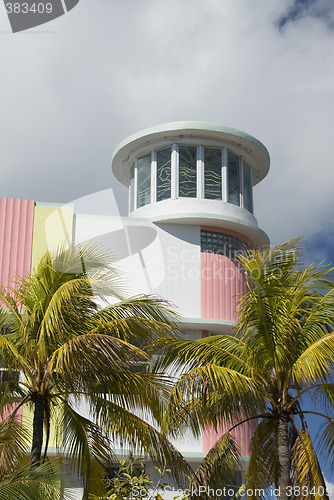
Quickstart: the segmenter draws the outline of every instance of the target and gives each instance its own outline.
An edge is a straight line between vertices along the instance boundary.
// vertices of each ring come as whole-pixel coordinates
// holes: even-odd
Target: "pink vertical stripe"
[[[15,282],[17,277],[22,277],[30,272],[31,262],[32,241],[34,209],[34,201],[30,200],[20,200],[0,198],[0,283],[6,287],[18,287]],[[2,415],[2,419],[6,418],[12,413],[14,406]],[[17,418],[20,419],[22,415],[22,407],[17,411]]]
[[[201,252],[201,318],[235,321],[237,320],[237,305],[242,295],[246,290],[246,282],[244,273],[238,261],[223,255]],[[232,433],[236,437],[242,456],[249,456],[249,451],[250,441],[257,424],[256,421],[251,421],[236,428]],[[207,453],[217,441],[231,426],[231,424],[224,424],[216,431],[210,428],[203,432],[203,451]],[[214,228],[205,226],[200,229],[234,235],[250,245],[250,241],[246,238],[239,234],[219,228]]]
[[[250,442],[253,434],[258,423],[254,420],[249,422],[242,424],[231,432],[231,433],[236,439],[239,446],[240,450],[242,456],[250,456]],[[203,432],[203,451],[208,452],[217,441],[223,434],[227,432],[231,425],[227,424],[222,424],[216,433],[215,429],[208,429]]]
[[[6,287],[10,286],[15,287],[15,281],[17,276],[22,277],[30,272],[31,260],[32,243],[34,208],[34,201],[30,200],[21,200],[0,198],[0,283]]]
[[[246,291],[246,285],[244,273],[238,262],[222,255],[207,253],[201,253],[201,318],[207,318],[234,321],[236,320],[236,312],[237,306],[242,294]]]

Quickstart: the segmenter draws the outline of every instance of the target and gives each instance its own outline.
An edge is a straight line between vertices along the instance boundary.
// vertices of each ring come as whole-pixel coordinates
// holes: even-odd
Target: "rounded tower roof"
[[[130,170],[136,155],[149,147],[183,142],[189,139],[199,140],[199,143],[209,144],[215,144],[228,147],[241,152],[252,158],[256,166],[253,170],[253,185],[259,183],[267,174],[269,170],[270,158],[268,151],[264,145],[256,138],[244,132],[238,130],[213,123],[198,121],[181,121],[177,122],[172,122],[145,129],[129,136],[119,143],[114,150],[112,156],[112,169],[115,176],[122,184],[129,186],[130,178]]]

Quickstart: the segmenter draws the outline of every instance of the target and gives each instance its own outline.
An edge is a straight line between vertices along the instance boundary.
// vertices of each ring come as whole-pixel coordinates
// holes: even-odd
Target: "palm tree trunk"
[[[43,459],[43,463],[45,463],[45,462],[47,455],[48,448],[50,435],[50,402],[48,401],[45,402],[44,411],[45,417],[46,431],[46,435]]]
[[[47,416],[46,423],[46,433],[45,446],[44,448],[43,461],[41,462],[45,463],[45,462],[47,455],[48,448],[50,435],[50,422]]]
[[[43,439],[44,408],[45,404],[42,396],[38,394],[35,399],[34,403],[35,403],[34,415],[33,424],[33,436],[31,454],[31,458],[30,462],[32,465],[40,463],[41,459],[41,454]]]
[[[279,499],[292,498],[288,495],[289,491],[288,488],[290,485],[290,472],[291,460],[289,447],[288,432],[288,417],[284,416],[281,416],[278,421],[278,453],[280,474],[279,477]]]

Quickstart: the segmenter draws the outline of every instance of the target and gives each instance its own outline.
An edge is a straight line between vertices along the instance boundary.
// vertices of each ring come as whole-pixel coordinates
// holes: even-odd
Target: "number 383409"
[[[50,3],[37,2],[29,5],[28,3],[18,3],[20,2],[11,3],[9,2],[5,4],[5,6],[8,14],[26,14],[30,13],[35,14],[48,14],[52,13],[52,4]]]

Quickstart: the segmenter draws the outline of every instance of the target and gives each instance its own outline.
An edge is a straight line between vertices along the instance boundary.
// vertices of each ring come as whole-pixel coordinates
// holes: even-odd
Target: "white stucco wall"
[[[160,296],[171,302],[182,317],[200,318],[200,226],[185,226],[177,224],[155,224],[131,218],[123,218],[100,216],[76,215],[74,222],[74,243],[92,241],[104,247],[113,263],[120,273],[120,282],[127,296],[142,294],[152,294]]]

